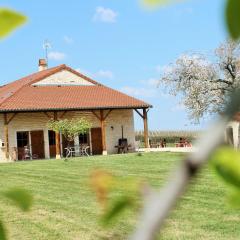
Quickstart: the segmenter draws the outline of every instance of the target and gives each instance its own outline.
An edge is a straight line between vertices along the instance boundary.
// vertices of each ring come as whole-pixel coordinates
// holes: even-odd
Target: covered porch
[[[116,146],[121,138],[126,138],[134,151],[135,145],[134,125],[133,114],[134,109],[143,119],[145,142],[145,147],[149,148],[148,135],[148,131],[147,116],[148,108],[138,109],[128,108],[130,109],[101,109],[79,110],[65,110],[21,112],[6,112],[2,113],[3,128],[1,142],[2,158],[8,161],[24,160],[26,156],[25,155],[26,146],[28,146],[30,158],[33,159],[56,158],[58,159],[66,156],[66,148],[69,146],[78,146],[82,144],[87,144],[89,147],[88,151],[89,155],[104,154],[102,155],[117,153],[117,149]],[[47,128],[47,123],[49,120],[53,120],[57,121],[61,119],[66,119],[79,118],[83,117],[87,119],[91,122],[92,126],[88,133],[76,136],[73,142],[68,142],[62,134],[51,131]]]

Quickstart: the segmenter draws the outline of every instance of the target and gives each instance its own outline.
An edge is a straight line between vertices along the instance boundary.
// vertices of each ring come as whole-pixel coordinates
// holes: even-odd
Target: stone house
[[[91,128],[87,134],[76,136],[74,141],[74,145],[85,144],[89,144],[91,154],[112,154],[117,152],[116,146],[120,138],[126,138],[129,144],[134,147],[135,142],[133,113],[134,109],[143,119],[145,136],[145,147],[148,148],[148,136],[147,113],[152,106],[149,104],[103,85],[80,73],[65,65],[62,65],[48,69],[45,59],[39,59],[39,71],[23,78],[0,87],[0,112],[1,116],[0,121],[0,161],[11,161],[23,159],[24,149],[28,145],[32,156],[36,156],[40,159],[64,156],[67,144],[67,140],[62,135],[49,130],[46,125],[50,119],[58,120],[63,119],[84,118],[91,122]]]

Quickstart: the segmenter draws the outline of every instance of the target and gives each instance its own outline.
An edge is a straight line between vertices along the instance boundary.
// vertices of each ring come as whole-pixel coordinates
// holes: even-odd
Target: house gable
[[[34,86],[93,86],[96,84],[85,79],[79,75],[72,72],[67,69],[65,69],[63,70],[55,73],[39,81],[32,84]]]

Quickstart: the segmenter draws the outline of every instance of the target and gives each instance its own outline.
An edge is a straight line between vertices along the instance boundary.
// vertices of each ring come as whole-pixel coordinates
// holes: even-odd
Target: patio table
[[[67,159],[68,157],[85,156],[89,156],[88,151],[88,149],[91,147],[87,145],[81,145],[79,146],[69,147],[65,148],[66,150],[66,155]]]

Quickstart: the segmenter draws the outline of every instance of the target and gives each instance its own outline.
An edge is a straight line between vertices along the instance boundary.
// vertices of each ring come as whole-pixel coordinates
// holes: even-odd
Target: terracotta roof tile
[[[35,73],[19,80],[6,85],[0,88],[0,111],[31,111],[50,110],[83,109],[126,108],[146,108],[152,106],[142,101],[102,85],[93,80],[70,68],[65,65],[60,65],[60,66]],[[32,86],[32,84],[62,70],[67,70],[78,75],[88,81],[95,84],[91,86]]]

